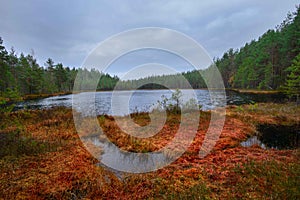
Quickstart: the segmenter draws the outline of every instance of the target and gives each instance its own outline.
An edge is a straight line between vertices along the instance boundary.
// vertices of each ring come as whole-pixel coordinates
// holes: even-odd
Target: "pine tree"
[[[288,66],[287,70],[289,73],[286,80],[285,89],[286,94],[291,98],[295,97],[297,101],[298,102],[299,102],[300,90],[300,54],[298,54],[298,56],[293,60],[293,64],[289,67]]]

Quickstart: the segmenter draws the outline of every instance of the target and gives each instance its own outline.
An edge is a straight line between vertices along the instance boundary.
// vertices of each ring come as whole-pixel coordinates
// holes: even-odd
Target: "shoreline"
[[[29,94],[25,95],[22,97],[21,97],[23,101],[29,100],[33,100],[45,98],[56,96],[60,96],[72,94],[72,92],[57,92],[59,93],[45,94]]]
[[[283,94],[283,92],[279,90],[265,90],[251,89],[247,89],[227,88],[221,89],[215,88],[217,89],[199,88],[194,89],[192,88],[185,88],[183,89],[178,89],[181,90],[218,90],[231,91],[243,94]],[[57,96],[67,95],[72,94],[76,94],[79,92],[77,91],[70,91],[68,92],[46,93],[36,94],[27,94],[20,97],[21,100],[32,100]],[[122,91],[128,91],[143,90],[147,91],[160,90],[175,90],[179,88],[162,88],[160,89],[126,89],[106,90],[90,90],[82,91],[79,93],[92,92],[103,92]],[[7,101],[8,102],[15,102],[15,100],[9,98],[1,97],[3,99]]]
[[[265,95],[280,94],[285,94],[282,91],[278,90],[266,90],[250,89],[242,89],[232,88],[228,88],[225,90],[232,91],[242,94],[252,94],[256,95],[254,94],[262,95],[267,94]]]

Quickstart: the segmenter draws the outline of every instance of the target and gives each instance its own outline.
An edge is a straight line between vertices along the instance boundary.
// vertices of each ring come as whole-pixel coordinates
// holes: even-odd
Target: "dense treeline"
[[[290,72],[286,70],[292,63],[295,58],[300,52],[300,8],[298,5],[296,12],[288,14],[285,20],[274,30],[269,30],[258,39],[245,44],[243,47],[238,50],[229,49],[223,56],[222,58],[216,60],[216,64],[221,72],[226,87],[262,89],[278,89],[285,85],[286,79]]]
[[[203,88],[207,87],[199,71],[194,70],[194,71],[175,74],[174,75],[170,75],[152,76],[135,80],[130,80],[122,81],[118,84],[116,89],[120,89],[120,90],[137,88],[142,89],[157,89],[174,88],[174,89],[178,88],[185,89],[193,87],[191,88]]]
[[[174,89],[191,89],[189,88],[198,89],[203,89],[207,88],[206,81],[209,81],[210,86],[215,87],[219,86],[216,81],[216,77],[212,77],[215,73],[216,67],[210,67],[204,70],[195,70],[176,74],[168,75],[152,76],[135,80],[120,81],[117,85],[116,89],[122,90],[127,89],[163,89],[167,88]],[[206,82],[204,79],[205,76]]]
[[[66,67],[61,63],[55,64],[53,60],[49,58],[43,67],[39,65],[33,55],[29,54],[25,56],[22,52],[19,57],[13,48],[9,53],[3,45],[3,41],[0,37],[0,96],[9,97],[30,94],[38,94],[45,93],[49,94],[61,92],[71,92],[73,88],[75,78],[79,71],[84,71],[88,76],[101,77],[97,89],[102,90],[109,90],[113,88],[119,79],[116,77],[112,77],[108,74],[104,74],[96,70],[77,69]]]

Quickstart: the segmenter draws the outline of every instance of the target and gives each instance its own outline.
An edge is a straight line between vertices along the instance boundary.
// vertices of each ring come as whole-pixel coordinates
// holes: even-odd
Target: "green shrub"
[[[14,156],[16,157],[24,155],[34,155],[42,153],[47,151],[51,151],[55,149],[54,146],[49,143],[40,142],[33,139],[34,138],[22,136],[21,132],[18,128],[17,130],[7,133],[0,133],[0,143],[1,149],[0,154],[0,158],[7,156]]]

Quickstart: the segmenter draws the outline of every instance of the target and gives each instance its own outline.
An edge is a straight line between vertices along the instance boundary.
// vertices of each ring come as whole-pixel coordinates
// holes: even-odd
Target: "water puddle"
[[[284,126],[284,125],[262,124],[257,127],[257,129],[258,133],[256,135],[249,138],[245,141],[241,142],[242,147],[249,147],[253,145],[258,145],[262,148],[264,149],[268,149],[272,148],[281,150],[284,149],[294,149],[299,148],[300,142],[300,126],[298,125]]]
[[[149,155],[142,153],[136,153],[124,151],[121,150],[111,142],[108,142],[104,139],[100,141],[99,136],[91,136],[80,138],[86,142],[92,142],[96,146],[102,149],[102,153],[99,159],[101,162],[97,164],[109,170],[114,173],[116,177],[120,180],[122,180],[132,173],[142,173],[150,171],[157,168],[158,169],[166,163],[170,162],[168,157],[162,153],[158,152],[153,152]]]
[[[250,147],[254,145],[257,145],[264,149],[266,149],[266,145],[259,140],[257,136],[253,136],[249,138],[245,141],[241,142],[241,146],[246,147]]]

